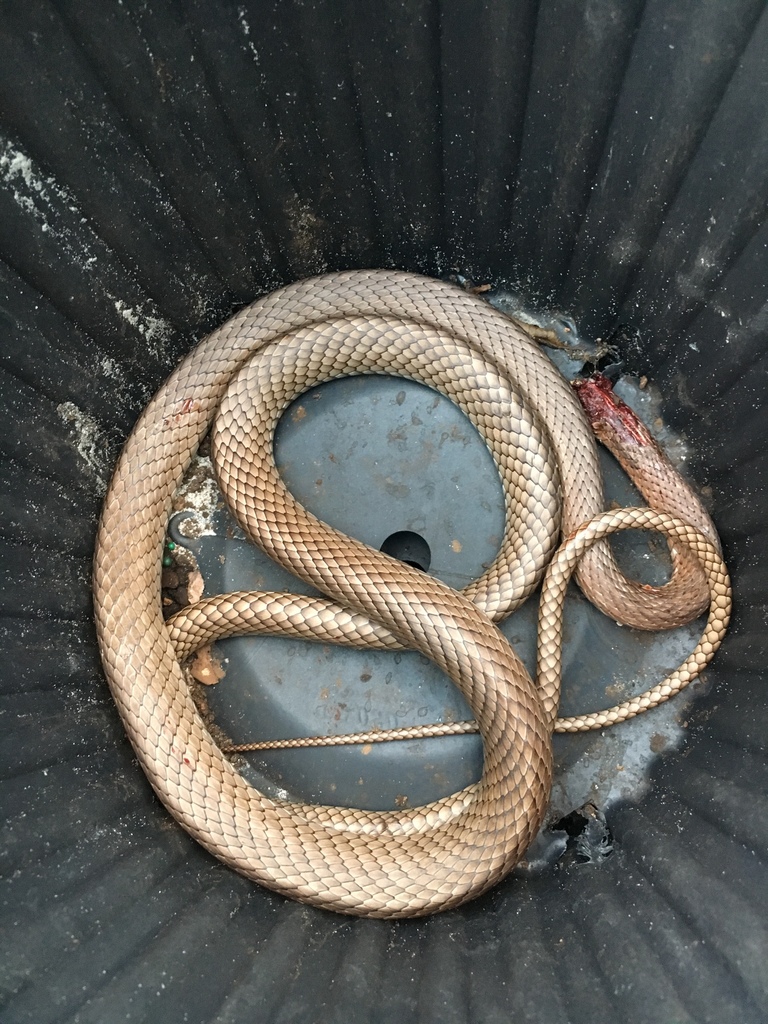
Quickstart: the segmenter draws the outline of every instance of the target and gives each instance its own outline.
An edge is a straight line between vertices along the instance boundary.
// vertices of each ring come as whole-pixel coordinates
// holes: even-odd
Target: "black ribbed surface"
[[[0,1015],[3,1022],[337,1022],[348,1021],[741,1024],[768,1020],[768,787],[765,679],[768,264],[768,14],[761,0],[592,0],[293,2],[8,0],[0,12],[0,477],[2,805]],[[594,335],[623,324],[627,364],[663,386],[668,420],[687,434],[697,454],[694,476],[710,486],[736,588],[735,626],[709,675],[713,689],[692,710],[687,748],[658,764],[648,798],[609,815],[617,852],[599,865],[567,862],[532,879],[510,879],[482,902],[417,924],[352,921],[309,910],[253,886],[212,860],[176,826],[155,800],[134,760],[101,675],[91,622],[89,575],[95,523],[108,470],[138,411],[192,341],[264,289],[325,269],[392,265],[439,275],[451,269],[518,288],[530,304],[558,306]]]

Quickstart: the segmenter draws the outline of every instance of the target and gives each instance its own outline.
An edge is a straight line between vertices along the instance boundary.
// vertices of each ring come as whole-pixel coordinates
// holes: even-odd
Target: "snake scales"
[[[594,438],[571,388],[536,345],[486,302],[444,283],[393,271],[347,272],[303,281],[257,300],[200,343],[179,366],[144,411],[126,444],[105,500],[95,553],[93,601],[106,676],[135,751],[157,794],[182,825],[223,862],[274,890],[330,910],[377,917],[419,916],[458,905],[493,886],[520,860],[543,820],[551,784],[551,737],[559,704],[561,608],[567,580],[584,552],[577,575],[582,589],[604,612],[631,626],[662,629],[689,620],[711,602],[703,640],[678,672],[610,717],[598,712],[582,728],[611,723],[667,699],[698,673],[720,644],[730,613],[730,586],[708,518],[674,504],[680,499],[663,483],[657,511],[628,509],[604,514]],[[161,615],[159,574],[171,499],[201,440],[216,417],[213,440],[219,481],[240,524],[273,558],[329,595],[325,600],[288,595],[224,596],[219,607],[231,633],[238,629],[239,610],[274,632],[416,648],[436,662],[463,691],[479,725],[485,753],[482,778],[467,789],[424,807],[386,813],[270,800],[241,778],[210,737],[186,686],[175,645],[195,645],[201,632],[193,610],[173,640]],[[482,578],[461,593],[322,524],[297,504],[282,484],[271,454],[273,428],[286,405],[305,388],[336,375],[363,372],[400,373],[439,388],[459,402],[481,432],[497,461],[507,490],[506,532],[499,556]],[[671,540],[674,576],[666,587],[652,588],[624,579],[602,537],[631,526],[662,530]],[[536,685],[491,619],[506,615],[536,587],[547,567],[539,618],[539,659]],[[553,557],[561,532],[569,538]]]

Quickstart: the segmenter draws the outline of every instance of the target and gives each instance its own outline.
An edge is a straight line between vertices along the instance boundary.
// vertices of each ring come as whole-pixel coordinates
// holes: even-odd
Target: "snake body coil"
[[[706,636],[662,700],[692,677],[721,641],[731,604],[727,574],[714,544],[676,517],[637,509],[604,515],[594,437],[569,386],[533,342],[488,304],[447,284],[393,271],[334,274],[290,285],[244,309],[191,352],[144,411],[124,449],[105,501],[95,557],[94,596],[99,640],[106,674],[133,746],[155,790],[177,820],[211,852],[250,878],[300,900],[341,912],[380,917],[417,916],[458,905],[491,887],[519,861],[540,826],[549,799],[552,735],[559,697],[559,607],[570,572],[586,547],[578,578],[584,592],[614,619],[651,629],[687,621],[712,597]],[[213,417],[217,476],[241,525],[272,557],[328,595],[327,600],[263,594],[260,609],[268,631],[418,649],[440,665],[465,694],[483,735],[484,767],[480,782],[431,805],[392,813],[273,801],[245,782],[213,742],[188,692],[175,649],[197,625],[180,626],[173,640],[161,617],[159,577],[164,537],[173,495]],[[461,594],[319,522],[294,501],[281,482],[272,457],[273,429],[283,409],[301,390],[333,376],[364,372],[399,373],[438,387],[459,402],[476,424],[497,461],[507,493],[505,538],[498,557],[481,579]],[[609,531],[637,526],[661,529],[674,540],[673,579],[663,588],[647,588],[623,578],[602,538]],[[562,548],[548,574],[540,622],[538,687],[492,621],[510,613],[539,583],[559,539],[594,519]],[[706,572],[686,573],[689,546]],[[237,597],[220,599],[234,621]]]

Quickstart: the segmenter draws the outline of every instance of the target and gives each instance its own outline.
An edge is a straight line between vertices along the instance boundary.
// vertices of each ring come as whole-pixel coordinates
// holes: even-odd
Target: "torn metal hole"
[[[567,834],[566,855],[570,853],[573,859],[578,863],[600,863],[614,854],[614,843],[612,834],[603,814],[594,804],[587,803],[559,820],[551,827],[555,831],[563,831]]]

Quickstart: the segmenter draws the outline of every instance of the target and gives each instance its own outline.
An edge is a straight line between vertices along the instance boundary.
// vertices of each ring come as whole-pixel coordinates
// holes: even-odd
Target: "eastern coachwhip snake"
[[[333,274],[300,282],[254,302],[199,344],[179,366],[142,414],[123,451],[105,501],[95,555],[94,600],[105,672],[133,746],[155,790],[176,819],[212,853],[250,878],[300,900],[336,911],[378,917],[417,916],[453,907],[485,891],[516,865],[539,828],[547,805],[551,775],[551,738],[559,700],[561,603],[568,578],[583,549],[598,541],[582,560],[577,579],[585,593],[608,615],[639,628],[665,628],[692,619],[712,599],[704,638],[682,668],[619,714],[627,718],[680,690],[712,656],[724,633],[730,610],[730,587],[711,524],[664,487],[661,497],[645,494],[663,513],[631,509],[604,513],[594,436],[569,385],[535,344],[489,304],[448,284],[390,270]],[[235,632],[239,613],[253,614],[268,630],[416,648],[436,662],[464,692],[483,736],[484,766],[481,781],[434,804],[393,813],[272,801],[244,781],[212,740],[191,698],[160,605],[160,565],[171,500],[202,438],[217,415],[213,438],[220,483],[240,524],[271,556],[328,595],[327,600],[266,593],[253,602],[231,594],[220,599],[219,610]],[[296,503],[280,480],[271,453],[273,428],[290,399],[313,384],[338,374],[396,372],[440,388],[460,403],[492,449],[508,489],[506,534],[499,556],[483,577],[461,593],[320,523]],[[652,588],[625,580],[601,537],[628,526],[657,528],[671,537],[674,575],[666,587]],[[536,685],[491,619],[504,617],[537,586],[549,562],[540,610],[539,665]],[[180,648],[198,643],[194,609],[174,637]],[[599,713],[584,728],[616,721]],[[561,532],[570,539],[551,560]]]

